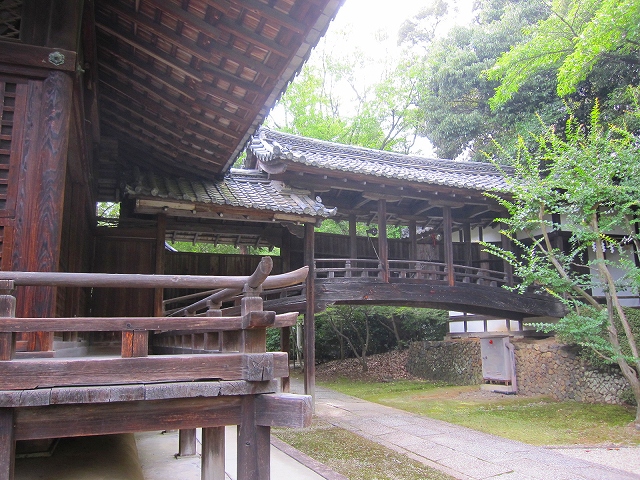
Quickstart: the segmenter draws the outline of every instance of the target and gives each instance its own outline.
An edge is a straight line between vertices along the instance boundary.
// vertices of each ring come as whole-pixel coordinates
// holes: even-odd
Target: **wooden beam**
[[[262,382],[232,381],[223,381],[214,380],[210,381],[171,382],[139,384],[57,387],[32,390],[0,391],[0,408],[27,407],[69,404],[102,403],[163,400],[181,398],[191,398],[267,394],[276,393],[277,384],[275,380]]]
[[[199,333],[213,331],[228,331],[272,327],[277,328],[294,325],[296,320],[294,312],[278,314],[272,311],[256,311],[244,315],[224,317],[207,317],[197,316],[183,317],[175,315],[166,317],[66,317],[44,318],[35,317],[15,318],[0,317],[0,333],[7,332],[95,332],[99,331],[162,332],[172,332],[172,334],[182,334]]]
[[[304,34],[310,29],[307,25],[295,19],[291,16],[283,13],[273,8],[269,5],[256,0],[243,0],[241,5],[245,8],[259,15],[272,20],[289,29],[298,34]]]
[[[139,51],[164,64],[171,69],[180,72],[185,76],[190,78],[198,84],[197,89],[202,89],[210,94],[216,93],[220,93],[219,88],[203,83],[203,76],[204,72],[193,67],[187,64],[181,63],[177,57],[175,57],[152,45],[142,43],[139,36],[137,36],[117,25],[107,24],[104,19],[98,25],[99,29],[120,40]],[[257,93],[262,93],[262,86],[243,79],[213,65],[209,65],[206,73],[245,90]],[[229,97],[235,99],[235,96]]]
[[[17,42],[0,41],[0,63],[11,65],[15,65],[29,67],[35,67],[45,69],[42,75],[47,76],[47,70],[58,70],[68,72],[76,72],[76,52],[58,48],[43,47],[25,44]]]
[[[208,23],[203,19],[173,3],[163,2],[156,0],[151,0],[151,3],[155,4],[162,13],[167,13],[174,17],[191,25],[204,34],[216,40],[216,29],[222,30],[232,35],[247,41],[253,44],[261,47],[272,53],[280,56],[286,59],[292,54],[291,49],[283,46],[231,21],[224,16],[214,25]]]
[[[122,95],[139,103],[152,112],[162,115],[177,115],[167,105],[172,107],[183,114],[186,120],[193,122],[188,128],[195,134],[205,137],[213,143],[223,146],[231,146],[232,142],[228,139],[212,135],[215,127],[222,130],[212,119],[195,114],[195,108],[194,101],[189,100],[182,96],[174,96],[161,89],[156,88],[150,84],[139,81],[129,73],[113,68],[109,65],[101,64],[100,68],[101,72],[100,79],[101,84],[117,90]],[[217,111],[215,106],[208,107],[215,115],[223,115],[222,109]],[[235,132],[225,130],[222,134],[230,138],[235,138],[230,134]],[[226,117],[235,118],[235,113],[227,112]],[[128,78],[126,83],[119,80],[120,75]],[[158,97],[161,102],[157,102],[150,97]],[[177,125],[181,125],[184,121],[179,121]],[[239,122],[245,117],[238,117]],[[195,126],[200,125],[200,130]]]
[[[334,281],[328,282],[316,281],[316,301],[318,305],[335,304],[382,305],[407,306],[461,311],[471,313],[503,316],[516,320],[534,316],[547,316],[559,318],[565,315],[565,311],[561,303],[552,298],[541,295],[513,293],[501,288],[471,284],[456,283],[453,288],[441,282],[423,281],[418,283],[396,282],[391,278],[391,283],[373,282]]]
[[[107,5],[110,10],[127,19],[133,23],[147,27],[156,35],[170,43],[176,44],[181,49],[203,62],[200,68],[206,70],[209,63],[215,55],[221,55],[244,67],[267,76],[274,78],[278,76],[278,72],[271,67],[259,61],[244,55],[238,50],[227,45],[217,44],[213,52],[202,47],[195,42],[179,34],[173,30],[133,10],[129,10],[114,2]]]
[[[273,395],[261,395],[256,397],[256,424],[262,426],[295,428],[303,428],[311,426],[313,412],[312,397],[307,395],[298,395],[284,393]]]
[[[15,432],[16,440],[68,437],[104,434],[126,433],[155,430],[171,430],[204,427],[213,427],[236,424],[241,421],[241,397],[233,396],[222,396],[213,398],[196,398],[106,403],[90,405],[54,405],[16,409],[15,421],[16,427]],[[98,423],[95,418],[101,418]]]
[[[189,381],[206,378],[229,380],[263,381],[287,375],[288,371],[287,355],[280,352],[256,354],[175,355],[167,355],[127,358],[107,357],[93,358],[89,360],[81,358],[59,358],[39,360],[16,360],[0,362],[0,388],[6,390],[31,389],[66,385],[71,386],[84,385],[88,383],[107,385],[126,383]]]

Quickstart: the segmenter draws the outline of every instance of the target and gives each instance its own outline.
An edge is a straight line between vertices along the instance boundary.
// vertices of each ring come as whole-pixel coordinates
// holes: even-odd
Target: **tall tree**
[[[444,158],[453,158],[465,153],[477,160],[483,160],[483,151],[492,149],[492,142],[497,139],[506,147],[512,138],[536,127],[535,114],[536,110],[548,121],[554,121],[562,105],[553,92],[551,76],[540,74],[531,78],[527,92],[516,96],[498,110],[492,111],[487,103],[499,83],[485,79],[481,73],[492,66],[501,53],[509,49],[512,44],[526,38],[522,30],[545,17],[545,12],[537,2],[495,0],[479,2],[475,20],[471,25],[453,28],[444,36],[434,39],[429,28],[422,28],[420,22],[405,25],[400,38],[409,39],[413,45],[424,48],[424,57],[417,99],[424,121],[420,133],[430,139],[436,148],[437,155]],[[430,25],[435,22],[425,17],[420,20]]]
[[[636,71],[640,63],[640,3],[636,0],[555,0],[543,3],[548,12],[548,18],[529,28],[529,37],[527,41],[516,44],[499,58],[495,65],[487,71],[487,78],[501,82],[491,101],[493,108],[502,105],[527,84],[529,78],[550,70],[555,71],[558,96],[563,97],[576,92],[600,62],[615,68],[624,67],[628,64],[635,65]]]
[[[414,145],[420,117],[414,105],[419,71],[411,60],[398,61],[390,59],[388,64],[377,81],[365,80],[363,76],[380,74],[372,67],[372,61],[360,53],[346,58],[325,45],[302,70],[280,101],[281,115],[271,115],[270,124],[283,131],[328,141],[377,149],[409,153]]]
[[[504,231],[521,249],[520,255],[486,244],[487,250],[509,261],[522,282],[518,289],[522,291],[530,287],[543,290],[553,295],[566,305],[568,313],[554,328],[565,338],[592,350],[603,359],[617,364],[630,385],[638,406],[635,423],[640,427],[640,322],[635,323],[623,307],[623,295],[640,295],[640,270],[639,266],[640,238],[639,232],[640,150],[637,137],[626,130],[603,123],[596,103],[587,127],[571,116],[563,133],[551,128],[544,134],[536,137],[539,147],[533,155],[521,141],[518,155],[510,159],[516,175],[507,175],[510,196],[499,199],[510,215],[498,220],[508,226]],[[569,246],[564,247],[558,242],[560,231],[570,232]]]

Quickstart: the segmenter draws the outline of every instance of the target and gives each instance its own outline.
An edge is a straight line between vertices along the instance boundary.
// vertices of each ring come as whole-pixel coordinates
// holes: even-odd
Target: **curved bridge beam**
[[[551,297],[537,294],[521,294],[510,292],[501,288],[457,282],[454,286],[438,284],[394,282],[390,283],[371,281],[355,281],[348,279],[332,279],[330,280],[316,280],[316,311],[323,309],[329,304],[373,304],[406,306],[461,311],[469,313],[503,316],[515,320],[520,320],[530,317],[546,316],[560,318],[566,314],[561,303]]]

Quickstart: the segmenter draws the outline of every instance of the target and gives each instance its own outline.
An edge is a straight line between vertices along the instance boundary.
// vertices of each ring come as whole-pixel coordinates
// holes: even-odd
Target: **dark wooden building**
[[[302,65],[340,7],[340,0],[8,0],[0,2],[0,257],[2,326],[0,330],[0,479],[12,479],[15,441],[62,435],[84,435],[150,428],[151,417],[144,410],[156,406],[153,418],[178,418],[170,428],[191,429],[202,425],[213,439],[224,422],[244,425],[245,440],[257,446],[239,464],[240,478],[268,478],[268,428],[286,418],[258,418],[256,402],[283,403],[266,411],[291,411],[292,423],[304,424],[310,417],[305,398],[273,397],[275,378],[286,375],[286,357],[264,353],[264,327],[290,322],[263,310],[258,290],[284,284],[264,277],[272,270],[257,260],[217,262],[203,269],[192,260],[165,262],[165,239],[203,238],[212,242],[259,246],[287,243],[284,224],[313,224],[330,214],[309,197],[288,191],[262,175],[232,174],[230,169],[274,103]],[[164,289],[207,288],[202,277],[100,277],[95,274],[164,274],[173,268],[183,273],[242,277],[210,283],[209,288],[240,291],[241,315],[214,321],[217,331],[235,331],[209,336],[199,317],[186,316],[173,340],[189,336],[205,354],[201,357],[155,355],[149,332],[178,330],[175,320],[162,320]],[[122,201],[122,211],[117,227],[98,227],[95,202]],[[98,362],[82,356],[92,340],[118,344],[117,357]],[[209,302],[207,315],[218,316],[219,296]],[[185,421],[195,405],[209,414]],[[275,273],[291,269],[290,261],[277,262]],[[197,370],[203,361],[210,367],[209,375]],[[202,463],[208,474],[220,467]],[[156,383],[172,383],[162,391]],[[225,372],[220,365],[236,365]],[[15,272],[39,272],[27,276]]]

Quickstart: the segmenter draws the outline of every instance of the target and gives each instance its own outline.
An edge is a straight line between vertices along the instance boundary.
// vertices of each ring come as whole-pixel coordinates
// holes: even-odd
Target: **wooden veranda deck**
[[[305,427],[311,423],[311,397],[278,393],[277,377],[288,377],[288,358],[285,352],[266,352],[266,327],[286,327],[296,323],[297,312],[279,315],[264,309],[260,294],[263,290],[283,288],[303,281],[307,274],[306,267],[288,274],[269,276],[272,264],[268,256],[249,277],[219,277],[10,272],[0,272],[0,480],[13,480],[15,441],[168,429],[181,430],[181,454],[184,445],[193,444],[195,454],[195,428],[203,427],[202,479],[224,478],[224,425],[238,425],[238,479],[269,479],[269,438],[271,426]],[[185,288],[216,289],[217,295],[206,299],[204,316],[133,317],[15,318],[15,287],[28,286],[64,287]],[[66,357],[58,352],[16,352],[17,333],[34,331],[55,332],[121,332],[122,340],[118,351],[78,357]],[[239,315],[223,316],[220,302],[240,292],[242,296]],[[169,353],[164,340],[188,337],[199,346],[186,353],[184,348]]]

